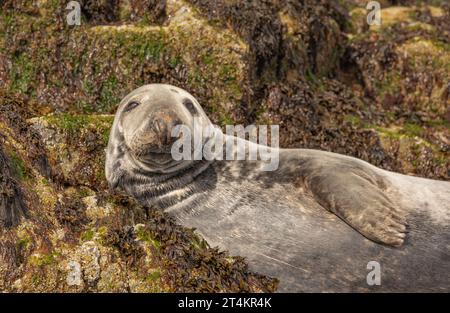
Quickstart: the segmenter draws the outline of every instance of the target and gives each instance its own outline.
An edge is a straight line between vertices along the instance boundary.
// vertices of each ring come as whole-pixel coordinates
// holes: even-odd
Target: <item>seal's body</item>
[[[247,258],[253,270],[280,279],[280,291],[450,291],[450,183],[406,176],[381,170],[361,160],[333,153],[303,149],[279,149],[279,169],[270,172],[262,170],[265,161],[175,161],[170,154],[170,147],[174,140],[170,135],[175,124],[189,125],[195,115],[206,127],[210,121],[194,98],[184,90],[171,86],[158,84],[141,87],[124,98],[115,117],[107,152],[106,175],[111,187],[120,188],[146,205],[151,205],[172,214],[182,225],[196,228],[210,244]],[[381,265],[381,286],[369,286],[365,278],[370,270],[366,266],[373,260]],[[249,146],[255,144],[243,141]]]

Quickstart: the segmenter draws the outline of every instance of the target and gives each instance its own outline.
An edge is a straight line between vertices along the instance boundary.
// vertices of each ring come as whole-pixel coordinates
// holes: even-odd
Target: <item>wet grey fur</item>
[[[144,86],[134,91],[123,99],[116,114],[107,150],[106,175],[111,187],[121,189],[146,205],[152,205],[171,214],[184,226],[195,227],[211,246],[216,246],[247,258],[252,270],[280,279],[280,291],[298,292],[309,291],[450,291],[450,183],[407,176],[381,170],[361,160],[333,153],[303,149],[280,149],[279,169],[272,172],[262,171],[262,161],[173,161],[169,151],[174,139],[169,136],[174,125],[192,123],[192,113],[200,118],[204,126],[210,123],[198,102],[184,90],[168,85],[153,84]],[[367,265],[372,260],[381,264],[381,286],[369,286],[366,281]]]

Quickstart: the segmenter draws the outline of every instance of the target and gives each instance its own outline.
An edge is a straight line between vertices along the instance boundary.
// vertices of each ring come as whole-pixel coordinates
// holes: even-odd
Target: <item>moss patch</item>
[[[26,180],[28,177],[28,175],[25,161],[14,151],[10,152],[10,156],[12,168],[16,176],[21,180]]]

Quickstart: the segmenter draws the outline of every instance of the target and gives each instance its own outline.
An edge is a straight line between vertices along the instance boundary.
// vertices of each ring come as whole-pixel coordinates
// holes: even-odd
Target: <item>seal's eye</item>
[[[190,99],[186,98],[184,98],[182,102],[185,107],[187,108],[190,113],[194,115],[195,114],[197,114],[197,111],[193,103]]]
[[[123,111],[123,112],[127,112],[132,110],[137,107],[140,103],[136,101],[132,101],[130,102],[129,102]]]

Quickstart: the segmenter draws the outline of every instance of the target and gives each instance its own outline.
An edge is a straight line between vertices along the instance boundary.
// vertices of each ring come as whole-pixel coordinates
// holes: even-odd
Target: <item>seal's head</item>
[[[191,128],[194,122],[194,118],[204,126],[211,125],[210,121],[195,98],[184,90],[174,86],[163,84],[149,84],[141,87],[133,91],[122,100],[116,113],[109,140],[106,159],[106,177],[112,187],[116,187],[125,171],[137,170],[152,173],[168,173],[176,171],[189,165],[187,161],[175,161],[170,154],[172,144],[178,138],[170,136],[174,127],[181,124]]]

